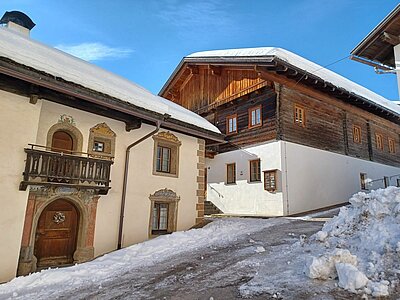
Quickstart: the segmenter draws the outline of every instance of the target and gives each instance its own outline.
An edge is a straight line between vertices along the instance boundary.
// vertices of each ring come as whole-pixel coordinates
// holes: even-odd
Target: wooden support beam
[[[142,121],[139,119],[131,119],[133,120],[127,121],[125,123],[125,130],[128,132],[135,129],[139,129],[141,126],[142,125]]]
[[[382,37],[381,35],[382,40],[394,46],[400,44],[400,37],[398,36],[396,36],[387,32],[383,32]]]
[[[199,70],[198,66],[192,65],[188,65],[187,68],[188,69],[190,70],[190,74],[193,75],[199,74]]]
[[[220,66],[216,66],[210,65],[209,68],[211,70],[211,74],[216,76],[220,76],[222,71],[222,68]]]

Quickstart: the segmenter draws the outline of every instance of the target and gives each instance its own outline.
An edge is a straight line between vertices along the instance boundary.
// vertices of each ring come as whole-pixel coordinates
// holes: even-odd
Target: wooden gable
[[[199,65],[201,66],[186,66],[186,70],[183,71],[177,79],[162,96],[163,96],[184,107],[199,114],[204,114],[215,108],[259,89],[265,86],[271,86],[272,83],[262,78],[260,73],[251,67],[246,68],[223,66]]]

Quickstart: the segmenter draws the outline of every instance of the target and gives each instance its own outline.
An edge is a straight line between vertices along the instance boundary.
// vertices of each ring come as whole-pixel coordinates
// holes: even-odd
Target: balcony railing
[[[109,159],[107,160],[92,157],[85,153],[75,152],[72,154],[47,151],[47,147],[29,144],[30,148],[24,149],[27,154],[25,169],[23,173],[23,180],[20,184],[20,190],[26,190],[28,185],[55,186],[70,187],[80,189],[93,189],[99,194],[106,195],[110,187],[110,172],[113,161]],[[34,148],[41,148],[46,150],[38,150]]]

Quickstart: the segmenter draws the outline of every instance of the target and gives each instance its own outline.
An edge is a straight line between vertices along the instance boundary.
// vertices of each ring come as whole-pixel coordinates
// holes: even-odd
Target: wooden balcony
[[[30,148],[24,149],[27,154],[25,169],[23,173],[23,181],[21,181],[19,189],[26,190],[28,185],[53,186],[68,187],[80,189],[92,189],[97,193],[103,195],[107,194],[110,188],[110,172],[113,161],[109,159],[94,158],[85,153],[77,153],[69,154],[50,151],[47,147],[29,144]],[[37,148],[45,149],[39,151]]]

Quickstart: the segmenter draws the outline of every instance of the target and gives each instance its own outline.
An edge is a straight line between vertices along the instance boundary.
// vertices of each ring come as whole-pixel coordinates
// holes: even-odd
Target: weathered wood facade
[[[400,119],[350,94],[339,88],[311,78],[311,74],[305,74],[275,65],[267,66],[260,63],[235,63],[235,57],[223,63],[206,64],[206,60],[196,59],[196,62],[184,62],[159,94],[205,117],[227,135],[227,144],[208,148],[215,153],[221,153],[271,140],[282,140],[350,156],[395,166],[400,166]],[[250,128],[249,109],[261,104],[262,118],[261,126]],[[232,133],[227,132],[226,118],[233,115],[237,117],[237,132]],[[295,120],[295,106],[301,107],[305,113],[305,124],[298,124]],[[354,126],[360,129],[360,142],[354,137]],[[378,134],[382,137],[383,149],[378,148],[376,138]],[[394,141],[394,150],[389,148],[389,139]]]

